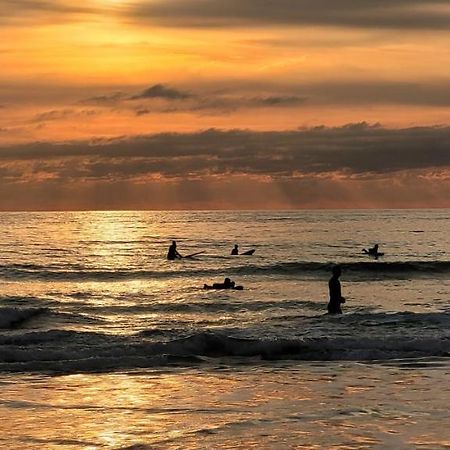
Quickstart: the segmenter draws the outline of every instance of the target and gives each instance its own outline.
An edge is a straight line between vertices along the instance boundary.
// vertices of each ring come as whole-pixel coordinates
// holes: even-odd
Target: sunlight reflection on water
[[[443,373],[449,371],[448,363],[443,369],[425,372],[405,371],[400,368],[348,363],[333,366],[315,363],[289,367],[286,363],[277,367],[251,366],[232,371],[215,367],[199,372],[195,370],[178,370],[161,372],[75,375],[49,378],[18,377],[2,387],[0,415],[4,431],[2,440],[7,448],[19,448],[19,441],[29,449],[38,449],[41,444],[50,450],[78,447],[87,449],[164,448],[170,449],[221,448],[301,448],[385,448],[416,446],[438,449],[450,445],[450,434],[440,425],[450,419],[447,404],[449,389]]]

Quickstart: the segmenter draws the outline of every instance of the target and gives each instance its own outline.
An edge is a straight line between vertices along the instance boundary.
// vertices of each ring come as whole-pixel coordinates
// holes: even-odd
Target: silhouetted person
[[[211,286],[206,284],[204,284],[204,289],[232,289],[241,290],[244,288],[241,286],[236,286],[234,281],[233,280],[232,282],[230,278],[225,278],[223,283],[215,283]]]
[[[229,278],[225,278],[223,284],[218,283],[217,285],[224,288],[224,289],[228,289],[236,287],[235,286],[235,282],[231,281],[231,279]]]
[[[378,253],[379,244],[375,244],[374,247],[369,248],[368,250],[368,254],[373,255],[378,255],[379,251]]]
[[[345,298],[341,294],[341,287],[340,283],[339,278],[341,274],[341,270],[340,266],[334,266],[332,270],[333,274],[329,281],[329,294],[330,298],[327,309],[328,309],[328,313],[333,314],[342,314],[341,305],[343,303],[345,303]]]
[[[167,259],[170,260],[181,259],[182,257],[177,250],[177,246],[176,241],[172,241],[172,243],[168,250]]]
[[[368,249],[363,249],[363,252],[368,255],[374,257],[376,260],[379,257],[384,255],[385,254],[378,251],[379,247],[379,244],[375,244],[374,246]]]
[[[239,253],[238,246],[239,245],[235,244],[234,247],[231,252],[231,255],[238,255]]]

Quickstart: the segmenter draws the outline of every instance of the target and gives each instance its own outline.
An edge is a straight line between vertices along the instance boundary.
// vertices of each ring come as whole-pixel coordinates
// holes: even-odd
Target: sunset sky
[[[0,210],[93,209],[209,209],[427,207],[450,207],[450,2],[446,0],[85,0],[0,0]]]

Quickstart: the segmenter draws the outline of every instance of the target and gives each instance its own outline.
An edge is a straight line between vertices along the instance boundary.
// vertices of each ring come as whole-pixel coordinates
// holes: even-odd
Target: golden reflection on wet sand
[[[217,367],[201,371],[176,369],[166,372],[98,374],[30,378],[14,376],[3,378],[0,414],[3,432],[1,440],[2,448],[14,449],[12,443],[23,442],[22,448],[55,450],[79,448],[90,450],[136,448],[142,449],[253,448],[347,448],[351,449],[388,448],[446,448],[450,443],[450,433],[441,427],[450,417],[447,406],[449,390],[444,374],[448,367],[421,375],[395,368],[345,363],[336,368],[336,374],[330,375],[327,364],[303,364],[307,367],[247,367],[231,372]]]

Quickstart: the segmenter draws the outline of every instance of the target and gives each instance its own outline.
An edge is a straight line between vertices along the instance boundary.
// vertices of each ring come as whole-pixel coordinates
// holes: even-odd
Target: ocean
[[[450,210],[352,210],[344,211],[268,211],[84,212],[0,213],[0,449],[113,449],[117,450],[190,449],[450,449],[450,393]],[[343,315],[327,315],[328,281],[335,263],[342,266]],[[165,255],[172,240],[176,240],[181,255],[203,252],[195,257],[168,262]],[[221,282],[227,276],[244,290],[204,290],[203,285]],[[376,260],[361,251],[378,243],[384,255]],[[243,251],[255,249],[254,256],[230,256],[234,243]]]

